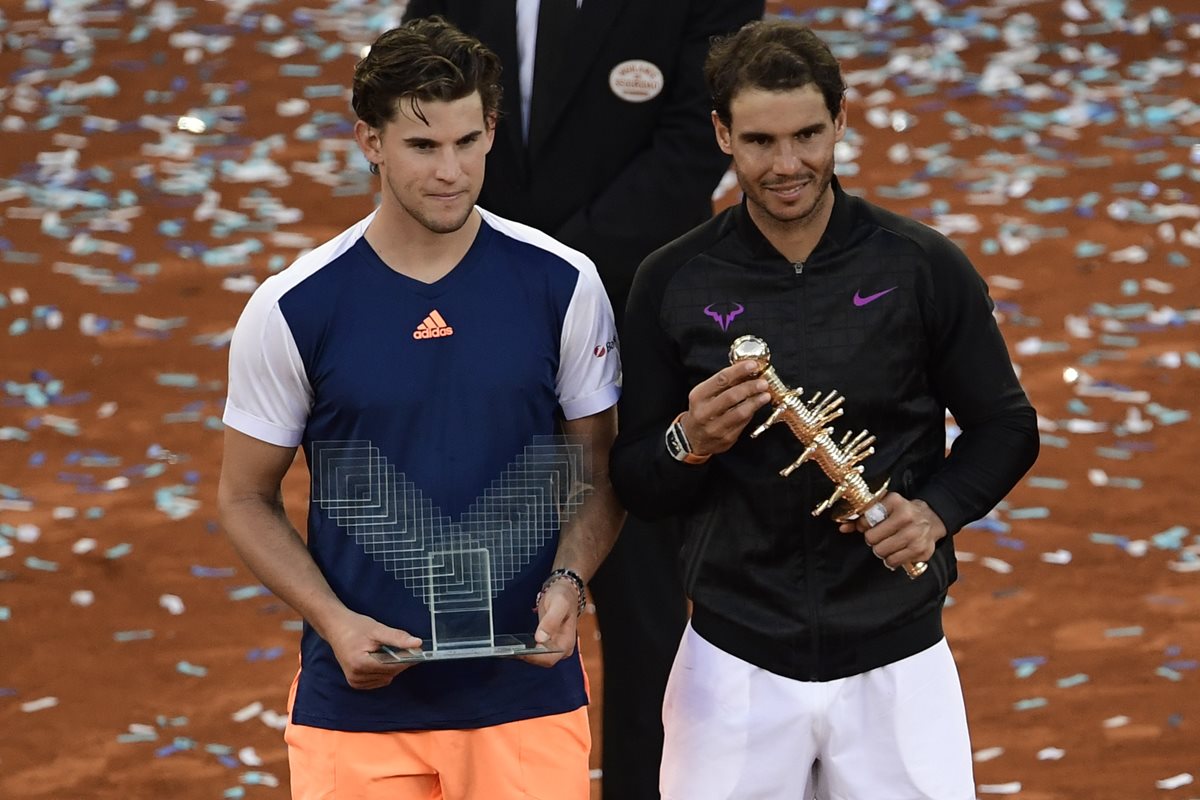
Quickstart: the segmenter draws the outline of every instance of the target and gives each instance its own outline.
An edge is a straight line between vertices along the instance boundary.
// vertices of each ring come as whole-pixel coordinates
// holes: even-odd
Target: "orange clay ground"
[[[222,536],[215,506],[228,334],[253,284],[368,211],[374,186],[348,144],[347,86],[357,51],[399,15],[389,4],[203,3],[24,1],[0,9],[0,509],[0,799],[285,798],[288,778],[280,727],[297,644],[297,616],[259,588]],[[847,188],[949,232],[988,280],[1008,342],[1043,423],[1041,460],[984,525],[958,534],[961,576],[945,618],[967,694],[979,795],[1041,800],[1132,800],[1200,797],[1200,542],[1195,401],[1200,384],[1200,15],[1187,0],[952,3],[873,0],[865,7],[826,9],[805,16],[834,45],[848,76],[851,135],[837,154]],[[285,485],[291,515],[302,521],[307,483],[298,468]],[[594,688],[604,681],[590,617],[582,642]],[[179,117],[196,117],[204,132],[179,130]]]

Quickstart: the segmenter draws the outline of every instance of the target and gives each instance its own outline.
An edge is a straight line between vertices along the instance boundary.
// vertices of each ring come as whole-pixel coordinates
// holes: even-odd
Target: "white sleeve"
[[[277,292],[269,279],[254,293],[238,321],[230,346],[228,394],[223,417],[225,425],[262,441],[284,447],[296,447],[301,441],[312,403],[312,390],[294,338],[279,308]]]
[[[589,260],[581,270],[567,311],[561,336],[557,386],[559,402],[566,419],[577,419],[601,412],[616,404],[620,391],[620,362],[615,324],[610,303],[594,266]]]

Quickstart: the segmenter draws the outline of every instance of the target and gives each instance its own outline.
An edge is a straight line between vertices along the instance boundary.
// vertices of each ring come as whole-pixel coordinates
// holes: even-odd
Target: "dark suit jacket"
[[[516,35],[515,0],[410,0],[404,18],[440,14],[493,49],[503,61],[504,101],[480,200],[481,206],[502,216],[535,226],[595,260],[620,321],[633,272],[646,254],[711,217],[711,195],[729,162],[717,147],[710,119],[711,104],[701,70],[711,36],[731,32],[764,14],[764,0],[584,0],[565,63],[552,86],[549,117],[535,123],[527,148],[522,140]],[[664,73],[663,89],[655,98],[642,102],[623,101],[610,87],[610,74],[616,66],[632,60],[649,61]],[[534,97],[535,108],[545,109],[544,98]]]

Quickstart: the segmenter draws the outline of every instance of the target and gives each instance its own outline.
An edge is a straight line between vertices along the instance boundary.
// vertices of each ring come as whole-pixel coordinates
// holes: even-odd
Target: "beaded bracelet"
[[[560,568],[552,571],[543,583],[536,597],[534,608],[535,612],[540,606],[540,602],[550,586],[561,580],[570,580],[574,585],[578,594],[578,600],[577,615],[581,615],[586,607],[585,590],[585,584],[580,575],[570,568]]]

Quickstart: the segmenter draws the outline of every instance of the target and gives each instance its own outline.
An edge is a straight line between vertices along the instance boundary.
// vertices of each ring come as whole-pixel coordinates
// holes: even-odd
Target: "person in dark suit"
[[[504,97],[480,204],[501,216],[534,226],[590,257],[597,265],[621,329],[625,301],[635,269],[646,255],[712,216],[712,194],[729,163],[711,134],[711,102],[703,79],[703,62],[712,36],[730,33],[764,14],[764,0],[410,0],[404,18],[439,14],[484,42],[502,58]],[[672,531],[630,518],[608,559],[590,583],[602,636],[603,670],[602,724],[603,794],[606,800],[657,798],[662,739],[661,706],[664,688],[688,612],[676,560],[679,544]]]

